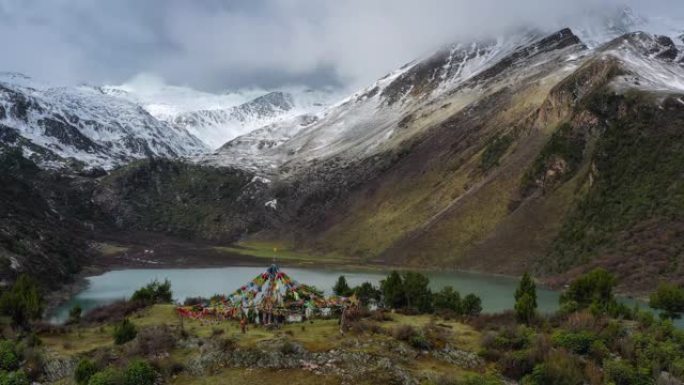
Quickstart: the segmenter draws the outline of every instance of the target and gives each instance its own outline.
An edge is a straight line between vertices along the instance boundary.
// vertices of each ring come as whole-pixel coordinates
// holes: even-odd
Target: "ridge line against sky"
[[[611,12],[627,5],[638,14],[649,17],[662,15],[684,21],[684,5],[681,0],[630,1],[606,0],[547,1],[537,0],[481,0],[477,2],[462,0],[347,0],[343,1],[313,0],[246,0],[242,1],[210,0],[189,1],[177,0],[123,0],[108,2],[93,0],[0,0],[0,35],[6,37],[0,61],[0,71],[15,71],[60,84],[92,83],[97,84],[120,84],[142,73],[156,76],[171,84],[188,86],[207,91],[248,88],[274,88],[295,85],[317,88],[330,87],[352,89],[364,86],[391,70],[446,43],[499,34],[520,26],[548,29],[565,26],[577,18]]]

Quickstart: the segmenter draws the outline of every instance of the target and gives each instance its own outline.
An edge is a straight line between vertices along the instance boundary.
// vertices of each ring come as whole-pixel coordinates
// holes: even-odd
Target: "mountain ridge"
[[[12,142],[5,142],[4,145],[16,145],[22,148],[40,164],[50,167],[76,167],[80,168],[97,167],[110,169],[134,159],[156,156],[173,157],[188,156],[205,150],[199,140],[184,130],[177,129],[157,120],[138,105],[103,94],[94,88],[84,86],[74,87],[54,87],[40,84],[27,77],[14,74],[0,80],[0,122],[5,138],[18,138]]]
[[[677,167],[684,144],[682,116],[684,109],[684,68],[679,61],[681,50],[670,38],[639,32],[630,32],[594,48],[588,47],[568,28],[546,35],[528,32],[502,39],[452,47],[405,66],[320,113],[284,119],[226,143],[214,153],[183,160],[141,159],[105,175],[87,177],[83,194],[102,218],[98,228],[160,232],[182,237],[226,241],[264,242],[317,255],[344,255],[359,263],[378,262],[397,266],[467,269],[515,275],[530,269],[557,286],[593,266],[609,267],[621,277],[624,291],[645,292],[661,277],[682,281],[678,266],[682,255],[680,222],[682,185]],[[657,244],[661,237],[669,239],[667,251]],[[642,268],[651,261],[656,268]]]

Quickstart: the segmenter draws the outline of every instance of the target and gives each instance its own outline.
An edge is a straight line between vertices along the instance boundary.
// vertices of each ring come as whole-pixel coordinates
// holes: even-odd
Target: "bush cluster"
[[[166,280],[162,283],[156,280],[154,280],[145,286],[135,291],[131,298],[131,301],[136,301],[148,304],[170,303],[173,301],[170,281]]]
[[[115,344],[121,345],[134,339],[137,334],[137,330],[134,324],[127,318],[126,318],[114,327],[113,336]]]
[[[469,294],[462,298],[459,292],[448,286],[436,293],[432,292],[429,287],[429,279],[423,274],[416,272],[407,272],[403,274],[393,271],[381,282],[380,289],[385,305],[395,309],[402,309],[420,313],[445,312],[468,317],[478,316],[482,310],[481,299],[473,294]]]
[[[86,359],[84,359],[79,362],[74,375],[77,384],[98,385],[155,385],[157,378],[157,373],[153,367],[147,362],[142,360],[134,360],[127,365],[123,370],[113,367],[108,367],[103,370],[98,370],[94,363]]]

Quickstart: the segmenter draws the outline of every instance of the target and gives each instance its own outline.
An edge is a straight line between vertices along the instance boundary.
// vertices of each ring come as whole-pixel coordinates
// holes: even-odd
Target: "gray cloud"
[[[579,15],[596,13],[619,5],[618,0],[477,0],[241,0],[144,0],[0,0],[0,36],[4,36],[0,58],[0,69],[24,72],[36,77],[62,83],[95,82],[120,83],[142,72],[158,74],[170,83],[214,90],[252,86],[275,87],[291,84],[303,84],[313,86],[360,86],[444,43],[500,33],[523,24],[548,29],[559,28]],[[684,18],[684,6],[680,0],[627,1],[637,12]]]

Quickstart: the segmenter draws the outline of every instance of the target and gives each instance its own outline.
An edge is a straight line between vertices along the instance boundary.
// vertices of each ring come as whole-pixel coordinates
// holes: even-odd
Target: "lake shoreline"
[[[241,245],[226,246],[211,242],[183,240],[157,234],[138,234],[134,237],[114,235],[93,245],[100,255],[74,277],[74,280],[49,293],[46,301],[45,320],[50,319],[60,307],[75,296],[88,288],[90,278],[110,272],[133,269],[202,269],[240,267],[255,267],[262,266],[266,268],[274,262],[285,268],[300,268],[368,272],[388,272],[392,270],[405,271],[418,271],[428,273],[442,273],[465,274],[475,277],[488,278],[518,279],[518,276],[446,267],[419,267],[390,264],[385,261],[365,261],[342,258],[318,258],[304,254],[293,256],[285,253],[286,257],[266,257],[263,250],[259,250],[262,255],[253,255],[254,250]],[[563,289],[548,284],[543,280],[537,280],[538,288],[559,292]],[[644,298],[619,293],[621,297],[644,302]]]

